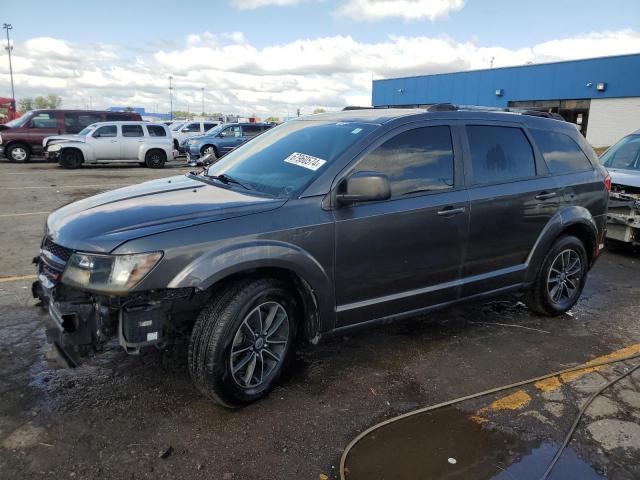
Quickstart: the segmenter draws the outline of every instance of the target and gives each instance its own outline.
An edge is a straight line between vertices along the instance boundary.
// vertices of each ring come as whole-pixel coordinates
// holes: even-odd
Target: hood
[[[184,176],[179,176],[147,182],[103,193],[69,204],[51,213],[47,221],[48,235],[55,243],[76,250],[105,253],[111,251],[124,242],[144,236],[210,222],[218,221],[275,209],[283,205],[287,199],[274,199],[212,185]]]
[[[613,185],[615,184],[640,188],[640,171],[636,170],[628,170],[624,169],[608,168],[608,171],[611,177]]]
[[[51,143],[74,142],[85,142],[85,136],[81,136],[76,134],[64,134],[60,135],[56,135],[43,138],[43,147]]]

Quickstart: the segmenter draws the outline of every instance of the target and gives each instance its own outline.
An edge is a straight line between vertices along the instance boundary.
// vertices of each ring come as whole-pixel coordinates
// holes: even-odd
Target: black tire
[[[557,239],[546,256],[542,264],[530,291],[526,295],[525,302],[532,311],[547,316],[558,316],[572,308],[579,299],[587,279],[588,267],[588,257],[584,245],[581,240],[574,236],[564,235]],[[579,259],[579,265],[571,267],[572,263],[575,259]],[[566,268],[563,267],[566,260]]]
[[[31,151],[28,145],[21,143],[13,143],[6,149],[5,154],[7,159],[11,162],[25,163],[30,161]]]
[[[83,162],[83,157],[80,151],[73,149],[65,150],[61,153],[59,161],[60,166],[66,169],[76,169],[81,167]]]
[[[205,156],[209,153],[211,153],[212,154],[214,159],[218,159],[218,152],[216,147],[212,145],[205,145],[200,149],[201,156]],[[207,154],[207,150],[209,150],[209,151]]]
[[[208,397],[229,408],[236,408],[252,402],[268,394],[277,382],[292,353],[298,314],[298,309],[295,297],[285,283],[277,279],[266,278],[241,281],[222,290],[200,314],[194,326],[191,336],[188,354],[188,363],[191,376],[198,390]],[[245,337],[244,323],[250,318],[250,314],[265,305],[279,304],[286,313],[287,333],[281,335],[280,342],[286,337],[286,343],[281,351],[280,360],[257,385],[243,385],[237,377],[243,375],[247,376],[248,366],[243,374],[241,369],[232,371],[232,349],[243,346],[235,343],[238,335]],[[256,347],[258,341],[253,342],[250,335],[245,335],[252,350],[233,357],[240,364],[247,355],[270,360],[259,348],[270,349],[267,345],[271,341],[266,327],[264,347]],[[249,384],[257,375],[259,361],[264,376],[265,360],[260,361],[253,360],[244,364],[253,363]],[[253,339],[261,337],[254,334]],[[271,327],[276,323],[272,319]]]
[[[145,163],[147,167],[156,169],[163,168],[165,164],[166,160],[166,155],[164,151],[158,149],[154,149],[147,152],[145,156]]]
[[[178,143],[177,139],[173,139],[173,142],[174,150],[178,150],[179,146],[179,141]]]

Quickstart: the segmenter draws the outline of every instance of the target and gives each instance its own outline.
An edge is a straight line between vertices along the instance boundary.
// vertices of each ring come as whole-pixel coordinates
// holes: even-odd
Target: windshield
[[[380,126],[375,124],[347,122],[307,121],[292,121],[271,129],[229,153],[209,168],[207,174],[213,176],[224,174],[261,192],[280,197],[293,197],[299,193],[350,146]]]
[[[605,167],[617,169],[640,170],[640,135],[629,135],[621,140],[603,154],[601,161]]]
[[[172,131],[176,131],[182,127],[186,122],[177,122],[172,124],[171,123],[170,130]]]
[[[78,135],[82,136],[86,136],[92,132],[96,127],[96,125],[89,125],[79,132]]]
[[[33,111],[29,111],[24,114],[20,117],[11,121],[6,123],[5,126],[11,128],[18,128],[24,126],[29,120],[33,115]]]

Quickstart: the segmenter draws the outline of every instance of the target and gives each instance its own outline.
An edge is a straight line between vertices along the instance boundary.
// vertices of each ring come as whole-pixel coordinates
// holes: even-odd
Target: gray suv
[[[175,335],[189,334],[188,365],[195,385],[203,394],[231,408],[259,399],[273,387],[298,341],[312,341],[364,325],[410,316],[463,301],[514,291],[522,291],[531,310],[551,317],[569,310],[579,298],[589,271],[603,247],[610,178],[574,125],[534,112],[500,112],[443,105],[426,109],[370,109],[329,113],[293,120],[272,129],[226,155],[204,171],[148,182],[104,193],[65,206],[50,214],[37,262],[38,279],[32,291],[49,310],[48,339],[70,365],[100,351],[114,338],[129,353],[167,344]]]

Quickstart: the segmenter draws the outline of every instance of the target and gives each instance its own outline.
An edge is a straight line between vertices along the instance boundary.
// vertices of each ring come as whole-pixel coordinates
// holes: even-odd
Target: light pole
[[[173,118],[173,114],[172,91],[173,90],[172,83],[172,78],[173,78],[170,74],[169,79],[169,84],[170,104],[170,120],[174,119]]]
[[[14,82],[13,79],[12,64],[11,55],[12,47],[10,43],[10,36],[9,31],[13,28],[11,24],[5,23],[4,22],[3,27],[6,31],[7,42],[7,46],[6,48],[8,52],[9,64],[10,73],[11,87],[12,97],[15,102]]]
[[[203,117],[205,115],[204,102],[204,91],[205,91],[204,87],[201,87],[202,101],[202,113]]]

